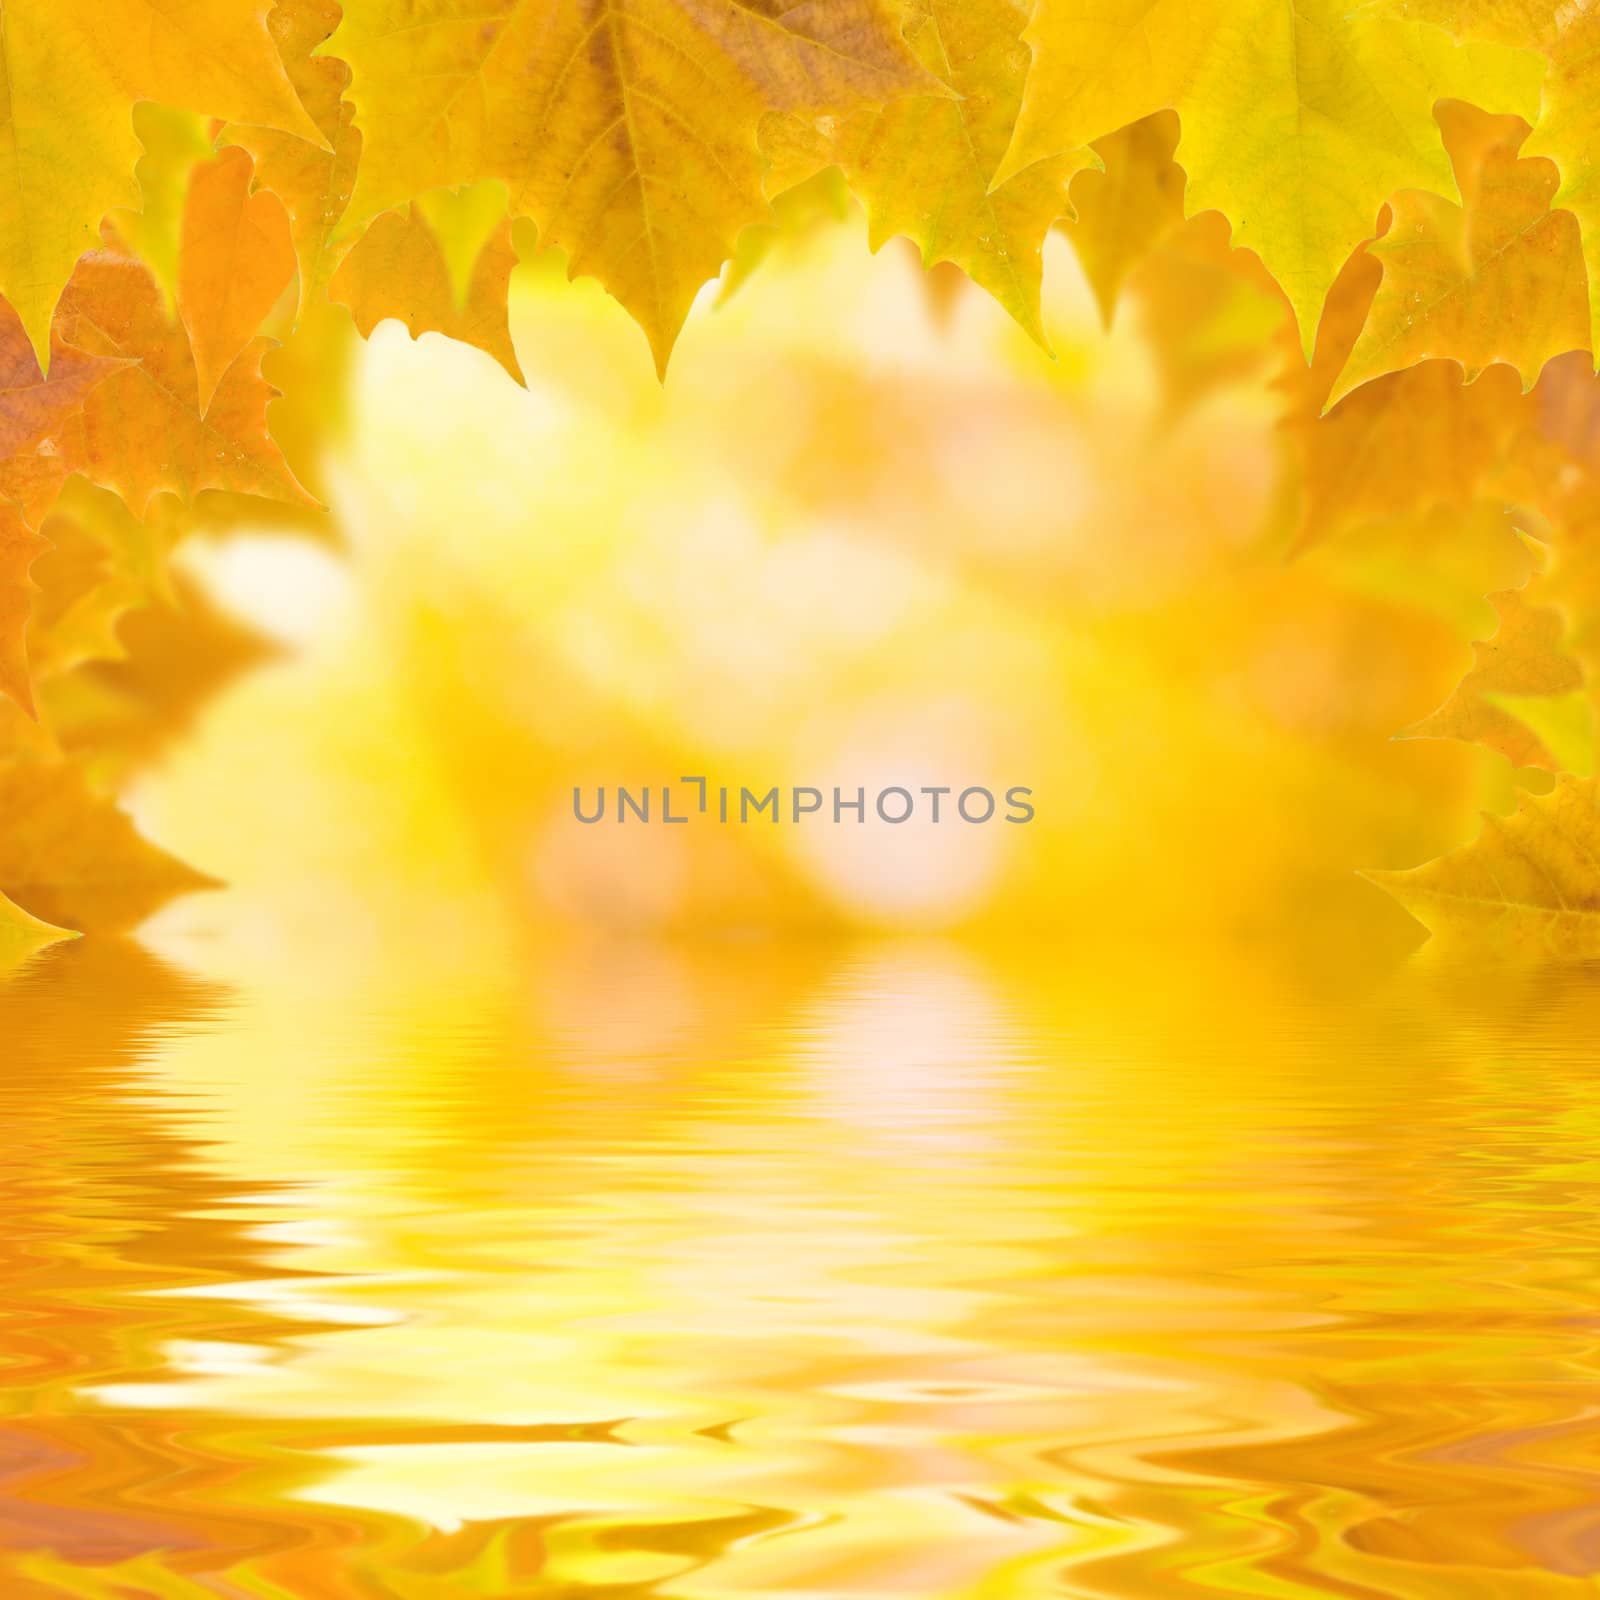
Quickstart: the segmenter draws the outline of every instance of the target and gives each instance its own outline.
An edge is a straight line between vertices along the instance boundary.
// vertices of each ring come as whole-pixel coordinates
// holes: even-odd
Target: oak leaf
[[[509,221],[503,215],[471,261],[464,294],[458,297],[446,244],[416,201],[404,213],[390,212],[376,218],[341,263],[328,288],[331,299],[349,307],[363,337],[381,321],[393,317],[403,322],[413,338],[432,330],[488,352],[519,384],[525,381],[512,344],[508,316],[508,282],[517,263]]]
[[[143,839],[115,804],[93,792],[75,764],[22,761],[0,767],[0,893],[28,912],[53,924],[83,932],[114,933],[130,930],[175,896],[215,884]]]
[[[1362,874],[1386,890],[1443,942],[1492,946],[1498,955],[1577,960],[1600,957],[1600,792],[1595,779],[1561,775],[1547,796],[1521,792],[1518,810],[1507,818],[1486,812],[1478,839],[1430,863],[1405,871],[1370,871]]]
[[[6,0],[0,108],[0,291],[16,308],[42,365],[48,361],[51,314],[79,256],[98,245],[101,219],[113,207],[138,204],[134,165],[140,153],[131,115],[135,101],[150,100],[239,122],[284,128],[315,140],[321,137],[298,100],[265,27],[266,0]]]
[[[1072,210],[1067,188],[1075,173],[1099,161],[1087,148],[1040,162],[991,190],[990,178],[1009,144],[1030,60],[1020,35],[1029,9],[1017,0],[915,0],[908,7],[904,35],[933,82],[946,84],[956,95],[904,95],[841,119],[790,118],[763,128],[762,143],[777,168],[768,190],[787,189],[836,163],[867,212],[873,251],[894,235],[908,237],[920,248],[924,267],[951,262],[990,293],[1041,346],[1047,343],[1039,316],[1043,243],[1053,221]]]
[[[498,178],[509,190],[511,215],[534,220],[544,243],[567,253],[570,274],[595,276],[641,323],[661,372],[695,295],[733,252],[740,228],[768,217],[757,138],[760,119],[769,112],[834,115],[930,86],[882,0],[535,0],[346,0],[343,21],[328,49],[352,66],[351,96],[365,145],[348,219],[355,224],[428,191]]]
[[[1534,119],[1538,111],[1542,58],[1489,43],[1458,44],[1438,28],[1330,0],[1284,5],[1272,0],[1040,0],[1026,35],[1035,57],[1010,149],[995,178],[999,183],[1039,160],[1071,150],[1162,109],[1176,109],[1183,125],[1176,158],[1188,176],[1187,207],[1220,209],[1232,225],[1234,245],[1253,249],[1289,295],[1308,358],[1323,300],[1351,249],[1370,234],[1383,203],[1400,188],[1452,193],[1451,170],[1431,114],[1436,101],[1447,96]]]
[[[1487,117],[1464,105],[1446,104],[1439,109],[1465,205],[1458,206],[1437,196],[1410,190],[1394,197],[1392,226],[1367,249],[1384,274],[1364,327],[1331,394],[1332,403],[1369,380],[1433,356],[1458,361],[1468,382],[1497,360],[1514,367],[1530,388],[1549,359],[1587,344],[1589,329],[1588,292],[1577,224],[1569,213],[1549,209],[1558,176],[1549,161],[1517,159],[1527,128],[1517,117]]]

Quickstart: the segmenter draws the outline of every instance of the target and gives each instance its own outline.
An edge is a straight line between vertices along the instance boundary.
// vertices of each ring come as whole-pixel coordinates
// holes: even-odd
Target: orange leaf
[[[35,530],[67,477],[70,445],[62,435],[72,424],[90,390],[116,370],[118,364],[57,344],[49,379],[43,377],[20,318],[10,306],[0,300],[0,483],[0,694],[8,695],[31,714],[33,709],[25,637],[33,589],[29,573],[34,559],[46,546]]]
[[[92,661],[122,659],[126,652],[118,631],[128,613],[171,592],[166,566],[167,553],[179,534],[177,502],[167,495],[157,498],[146,521],[134,518],[118,496],[74,476],[41,528],[48,548],[34,565],[32,576],[37,587],[28,634],[29,667],[38,684]]]
[[[0,501],[0,689],[31,715],[34,709],[27,655],[26,630],[31,611],[33,586],[29,572],[36,557],[46,548],[45,541],[29,528],[15,507]]]
[[[198,587],[176,575],[172,602],[146,605],[125,615],[117,629],[122,658],[90,662],[41,684],[42,710],[63,751],[74,758],[95,787],[115,790],[188,733],[197,714],[239,676],[273,657],[274,645],[212,604]]]
[[[344,98],[350,79],[349,67],[338,58],[313,53],[336,28],[341,12],[336,0],[280,0],[266,21],[287,74],[303,106],[327,142],[325,147],[278,129],[261,126],[228,126],[222,142],[243,147],[254,157],[254,185],[275,192],[287,212],[299,274],[299,300],[302,311],[329,279],[340,255],[331,238],[347,207],[354,185],[363,137],[354,124],[354,106]]]
[[[209,404],[202,409],[194,356],[183,324],[168,322],[157,284],[144,264],[111,250],[98,250],[82,258],[60,302],[59,323],[65,339],[94,354],[126,358],[137,363],[111,375],[93,391],[84,405],[80,459],[73,462],[92,480],[119,492],[137,516],[143,516],[152,496],[164,489],[189,499],[204,489],[228,489],[301,504],[315,503],[290,472],[266,425],[266,408],[274,392],[261,376],[260,361],[271,341],[254,339],[225,371]]]
[[[1495,703],[1495,697],[1550,697],[1564,695],[1583,687],[1583,672],[1566,649],[1564,619],[1552,606],[1531,604],[1523,590],[1510,590],[1490,595],[1501,622],[1492,640],[1474,642],[1474,666],[1440,708],[1407,730],[1403,737],[1452,739],[1478,743],[1505,756],[1515,767],[1537,767],[1556,773],[1563,765],[1534,730],[1510,710]]]
[[[1495,361],[1516,367],[1529,387],[1552,356],[1587,346],[1589,334],[1587,283],[1577,221],[1570,213],[1549,209],[1559,178],[1551,162],[1516,158],[1528,130],[1518,117],[1489,117],[1468,106],[1447,102],[1438,109],[1465,206],[1417,191],[1404,191],[1392,201],[1394,220],[1388,232],[1367,248],[1384,274],[1365,327],[1330,396],[1335,401],[1369,380],[1435,356],[1459,361],[1469,382]]]
[[[288,218],[279,199],[266,191],[251,192],[252,162],[242,150],[228,149],[194,169],[182,222],[177,293],[178,311],[191,343],[198,382],[198,402],[202,414],[210,405],[222,375],[249,344],[296,271]]]
[[[54,925],[86,932],[113,933],[130,930],[175,896],[215,884],[147,842],[113,803],[93,793],[78,768],[72,764],[24,761],[0,769],[0,885],[0,892],[26,911]]]
[[[1129,272],[1184,221],[1185,174],[1172,158],[1180,135],[1176,114],[1166,111],[1145,117],[1092,144],[1105,169],[1080,172],[1073,180],[1070,194],[1077,218],[1061,220],[1056,226],[1067,236],[1095,295],[1105,325],[1110,326],[1121,286]]]
[[[524,382],[509,333],[507,303],[510,276],[517,263],[508,220],[501,221],[477,257],[464,302],[457,302],[442,244],[415,202],[405,213],[391,212],[378,217],[346,257],[330,283],[330,297],[350,309],[363,336],[368,336],[379,321],[392,317],[404,322],[413,338],[434,330],[484,350],[502,365],[519,384]]]
[[[1481,498],[1515,500],[1531,486],[1513,448],[1529,429],[1534,416],[1513,373],[1504,366],[1491,367],[1476,383],[1465,385],[1458,365],[1448,361],[1425,361],[1366,383],[1324,412],[1328,394],[1357,339],[1378,286],[1380,269],[1364,247],[1353,253],[1330,293],[1309,371],[1295,360],[1289,369],[1290,412],[1285,424],[1298,443],[1301,460],[1301,544],[1305,545],[1362,522],[1412,515],[1442,507],[1464,508]]]

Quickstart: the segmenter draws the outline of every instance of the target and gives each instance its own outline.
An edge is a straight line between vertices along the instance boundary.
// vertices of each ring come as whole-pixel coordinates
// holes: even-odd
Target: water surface
[[[1600,977],[1394,971],[1330,989],[1282,972],[1261,952],[1104,960],[938,946],[634,948],[561,953],[469,990],[403,971],[364,985],[220,981],[129,946],[84,943],[52,950],[0,990],[0,1104],[9,1152],[0,1181],[0,1590],[9,1600],[519,1596],[1389,1596],[1492,1600],[1595,1595],[1600,1552],[1597,1026]]]

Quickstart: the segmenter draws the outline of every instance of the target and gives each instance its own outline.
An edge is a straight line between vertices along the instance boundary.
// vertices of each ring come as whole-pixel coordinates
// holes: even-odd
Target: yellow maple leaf
[[[925,267],[952,262],[995,298],[1037,342],[1047,344],[1039,316],[1043,242],[1053,221],[1071,210],[1067,188],[1074,174],[1099,162],[1087,148],[1037,163],[992,190],[989,181],[1010,140],[1029,64],[1029,52],[1020,39],[1028,8],[1017,0],[917,0],[908,9],[905,36],[932,81],[948,85],[951,94],[904,95],[841,119],[789,118],[763,129],[762,141],[780,175],[769,187],[791,187],[836,163],[867,211],[872,249],[899,234],[918,244]]]
[[[1478,39],[1521,47],[1547,46],[1556,34],[1558,13],[1563,9],[1563,0],[1388,0],[1387,9],[1397,17],[1437,24],[1461,39]]]
[[[510,337],[507,300],[510,276],[517,264],[509,222],[503,215],[471,261],[463,297],[457,294],[445,244],[417,202],[404,213],[390,212],[377,217],[339,266],[329,286],[330,298],[349,307],[363,337],[385,318],[402,320],[413,338],[432,330],[482,349],[500,363],[519,384],[525,382]]]
[[[1552,66],[1544,91],[1543,108],[1523,154],[1553,159],[1562,178],[1552,204],[1577,216],[1585,261],[1591,279],[1600,286],[1600,96],[1595,89],[1600,80],[1600,14],[1591,7],[1564,7],[1559,14],[1561,24],[1550,47]],[[1590,349],[1600,331],[1600,294],[1591,294]]]
[[[1465,205],[1411,190],[1394,197],[1391,228],[1367,248],[1384,273],[1365,325],[1329,397],[1334,403],[1366,381],[1433,356],[1459,362],[1468,383],[1497,360],[1515,368],[1530,388],[1548,359],[1586,345],[1589,329],[1588,291],[1577,224],[1569,213],[1549,209],[1558,176],[1549,161],[1517,159],[1527,126],[1515,117],[1490,117],[1461,104],[1445,103],[1439,109]]]
[[[215,884],[143,839],[116,805],[93,792],[78,767],[70,762],[22,761],[0,767],[0,876],[0,893],[33,915],[76,931],[115,933],[133,928],[173,897]]]
[[[1443,942],[1490,946],[1501,956],[1590,960],[1600,955],[1600,790],[1595,779],[1561,775],[1549,795],[1520,794],[1518,811],[1508,817],[1485,813],[1478,839],[1432,862],[1406,871],[1370,871],[1362,874],[1386,890]]]
[[[139,209],[116,208],[105,219],[127,251],[144,261],[160,285],[169,311],[176,307],[180,239],[184,209],[193,169],[215,153],[206,117],[147,102],[134,107],[134,127],[144,151],[135,168],[141,200]]]
[[[1400,735],[1407,738],[1447,738],[1480,744],[1506,757],[1516,767],[1537,767],[1554,773],[1570,767],[1582,756],[1564,749],[1558,753],[1523,714],[1520,702],[1543,701],[1550,707],[1571,698],[1582,715],[1583,671],[1566,649],[1564,617],[1554,607],[1536,603],[1524,589],[1499,592],[1488,596],[1501,620],[1493,637],[1473,644],[1474,665],[1443,705]]]
[[[1380,281],[1381,268],[1365,248],[1351,256],[1329,296],[1310,369],[1289,365],[1283,382],[1290,403],[1285,424],[1297,448],[1302,545],[1351,525],[1447,507],[1464,509],[1480,498],[1517,502],[1538,487],[1518,447],[1533,422],[1534,408],[1510,367],[1492,365],[1470,386],[1452,361],[1425,361],[1367,382],[1330,407],[1327,399],[1359,336]]]
[[[338,0],[279,0],[267,21],[285,70],[321,137],[321,143],[272,127],[228,126],[221,136],[222,143],[246,148],[254,159],[254,183],[276,194],[288,213],[299,274],[299,300],[302,311],[325,286],[342,253],[333,238],[351,199],[362,146],[361,134],[354,126],[355,107],[345,98],[351,74],[346,63],[337,57],[312,53],[332,35],[342,13]]]
[[[571,274],[595,276],[641,323],[661,372],[695,295],[733,252],[740,228],[768,217],[756,129],[769,111],[832,115],[929,86],[884,0],[819,0],[803,6],[761,0],[450,0],[346,0],[343,22],[328,49],[352,66],[351,92],[365,146],[348,218],[355,224],[430,190],[499,178],[509,189],[511,214],[533,219],[545,244],[566,251]]]
[[[1372,233],[1381,205],[1403,187],[1452,193],[1451,170],[1431,114],[1436,100],[1449,97],[1535,118],[1543,58],[1491,43],[1458,44],[1440,29],[1327,0],[1287,6],[1268,0],[1040,0],[1026,36],[1035,55],[1015,133],[996,181],[1164,108],[1176,109],[1183,124],[1177,159],[1188,175],[1188,209],[1218,208],[1232,224],[1234,245],[1254,249],[1290,297],[1308,358],[1323,301],[1350,249]]]
[[[239,122],[279,127],[320,142],[320,134],[299,102],[266,29],[266,0],[6,0],[0,68],[0,147],[0,291],[16,307],[42,364],[47,363],[51,314],[79,256],[97,245],[100,220],[110,208],[138,204],[134,167],[140,152],[131,117],[133,102],[146,99]]]

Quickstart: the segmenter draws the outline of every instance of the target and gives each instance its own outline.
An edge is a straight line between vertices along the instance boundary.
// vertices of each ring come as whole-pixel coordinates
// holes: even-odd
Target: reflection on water
[[[1319,996],[1247,957],[1090,971],[1068,956],[987,959],[950,947],[634,949],[535,961],[513,983],[433,994],[418,973],[359,994],[201,983],[133,947],[81,944],[51,950],[0,992],[1,1097],[9,1157],[0,1178],[0,1591],[8,1600],[518,1596],[1391,1596],[1486,1600],[1593,1595],[1600,1566],[1596,1216],[1600,1115],[1591,1086],[1600,993],[1595,974],[1481,981],[1414,972]]]

